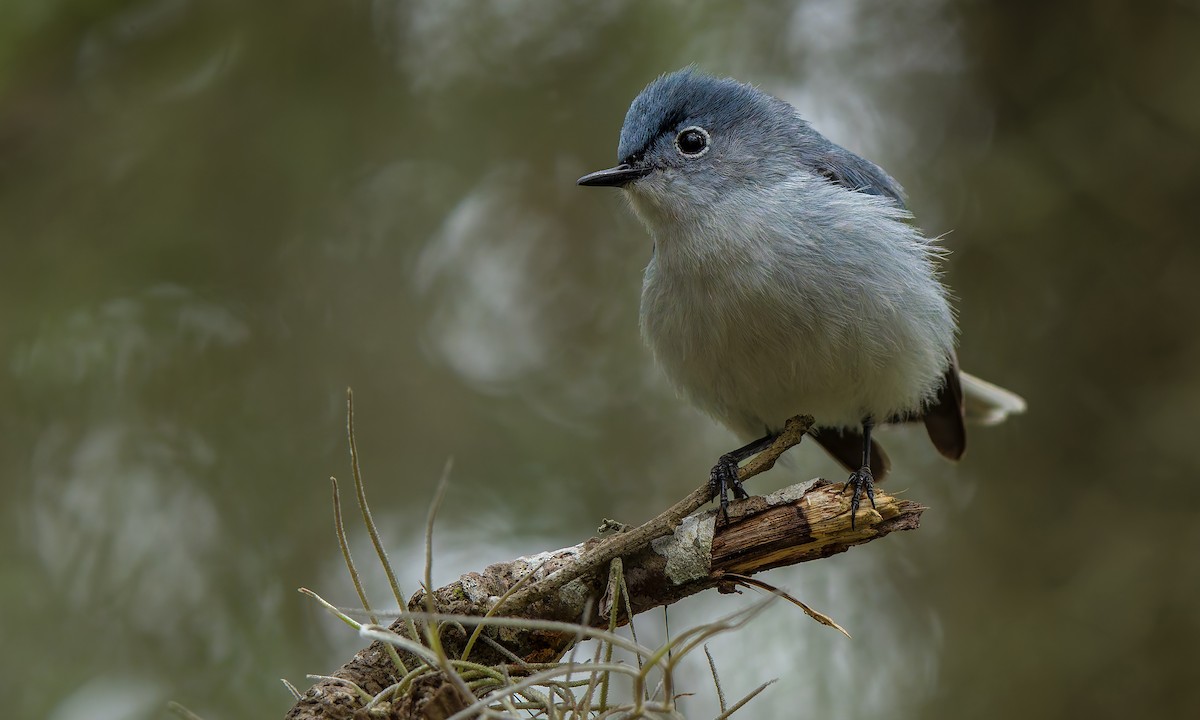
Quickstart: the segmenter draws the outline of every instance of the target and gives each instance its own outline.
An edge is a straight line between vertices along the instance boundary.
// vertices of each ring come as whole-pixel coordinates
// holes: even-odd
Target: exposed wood
[[[490,566],[433,591],[439,613],[482,616],[523,577],[536,570],[541,578],[509,597],[499,615],[585,623],[602,628],[609,624],[605,598],[610,560],[621,556],[634,615],[711,588],[730,589],[730,573],[749,576],[769,569],[824,558],[896,531],[916,528],[924,507],[878,490],[875,508],[860,508],[853,531],[850,526],[849,499],[841,484],[818,482],[791,486],[770,495],[732,503],[728,521],[720,520],[715,510],[695,511],[712,497],[707,484],[646,525],[605,539],[593,538],[576,546]],[[488,629],[483,632],[491,641],[475,644],[470,660],[486,665],[510,665],[514,655],[529,663],[558,661],[576,639],[574,633]],[[315,684],[292,708],[287,718],[350,718],[361,702],[350,688],[328,680]],[[380,643],[373,643],[334,674],[355,683],[371,694],[396,682],[396,673]],[[784,436],[740,470],[743,480],[770,467],[783,451],[799,442],[811,421],[807,418],[790,420]],[[449,657],[458,657],[468,639],[459,628],[445,625],[440,638]],[[410,701],[392,706],[409,708],[400,717],[423,717],[423,703]],[[425,600],[419,593],[408,604],[413,611],[425,609]],[[439,686],[422,686],[431,699],[442,697]],[[405,662],[413,667],[420,661],[402,652]],[[404,622],[396,621],[391,629],[404,634]],[[620,625],[629,619],[618,609]]]

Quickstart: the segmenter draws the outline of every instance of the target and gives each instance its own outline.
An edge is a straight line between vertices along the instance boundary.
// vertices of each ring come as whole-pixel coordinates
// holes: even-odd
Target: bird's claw
[[[843,489],[842,494],[848,489],[853,488],[851,500],[851,529],[855,529],[855,519],[860,506],[861,497],[864,492],[870,501],[871,507],[875,509],[874,479],[870,467],[864,466],[850,475]]]
[[[750,496],[745,490],[738,476],[738,460],[731,454],[725,454],[720,457],[710,472],[710,484],[713,495],[719,497],[720,514],[723,521],[728,523],[729,490],[731,489],[737,499],[745,499]]]

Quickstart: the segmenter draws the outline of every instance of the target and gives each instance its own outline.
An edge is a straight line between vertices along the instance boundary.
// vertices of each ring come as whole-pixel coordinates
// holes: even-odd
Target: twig
[[[653,540],[671,533],[683,519],[711,500],[715,492],[710,483],[706,482],[667,510],[639,527],[616,535],[580,556],[577,561],[509,598],[505,607],[520,608],[529,605],[534,598],[555,592],[576,578],[595,570],[617,558],[646,546]],[[739,480],[743,482],[772,468],[782,454],[799,443],[813,424],[812,416],[796,416],[787,421],[784,429],[771,445],[749,460],[738,472]]]

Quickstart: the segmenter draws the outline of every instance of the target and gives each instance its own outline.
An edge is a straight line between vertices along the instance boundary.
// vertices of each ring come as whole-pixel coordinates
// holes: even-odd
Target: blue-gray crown
[[[646,151],[649,145],[659,136],[687,120],[709,127],[722,126],[756,115],[762,115],[764,120],[769,119],[771,106],[782,102],[748,85],[729,78],[717,78],[704,74],[690,66],[681,70],[661,76],[649,84],[635,99],[628,110],[621,132],[617,160],[623,162]]]
[[[716,134],[740,127],[742,139],[764,144],[763,150],[795,161],[797,167],[804,167],[852,191],[884,196],[904,207],[903,189],[879,167],[827,139],[799,118],[792,106],[747,84],[732,79],[712,77],[690,67],[661,76],[649,84],[631,104],[622,127],[617,162],[634,164],[663,133],[675,134],[684,123],[699,125]]]

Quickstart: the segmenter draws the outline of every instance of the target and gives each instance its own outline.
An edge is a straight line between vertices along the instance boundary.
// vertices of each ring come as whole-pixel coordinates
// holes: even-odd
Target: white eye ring
[[[709,133],[703,127],[697,126],[689,126],[680,131],[676,136],[674,143],[676,149],[680,154],[689,159],[699,158],[707,153],[711,144],[711,139]],[[695,132],[701,135],[704,142],[703,146],[699,151],[693,152],[686,151],[680,144],[680,139],[690,132]]]

